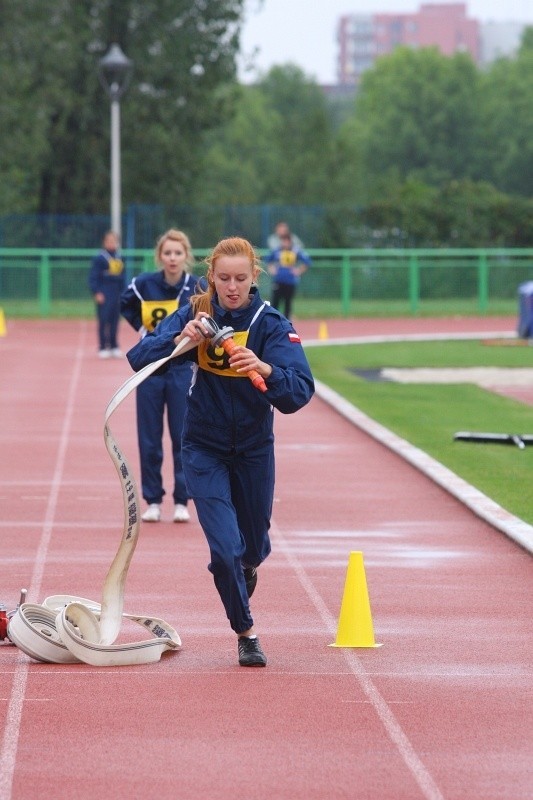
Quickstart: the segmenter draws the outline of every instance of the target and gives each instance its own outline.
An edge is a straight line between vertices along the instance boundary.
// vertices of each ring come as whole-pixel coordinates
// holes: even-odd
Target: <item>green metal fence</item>
[[[487,313],[496,301],[516,299],[518,285],[533,278],[533,248],[522,249],[370,249],[308,250],[314,265],[303,275],[297,297],[298,303],[327,302],[338,314],[347,316],[357,311],[358,305],[370,302],[384,307],[389,303],[402,300],[410,313],[417,314],[425,302],[449,300],[469,301],[474,312]],[[0,303],[13,300],[36,302],[40,316],[49,316],[54,302],[63,301],[75,303],[90,298],[87,279],[91,261],[95,254],[95,249],[36,249],[0,248]],[[152,250],[123,250],[128,276],[155,269]],[[202,260],[208,251],[197,249],[195,272],[204,274]],[[270,289],[270,278],[266,272],[261,281],[263,294],[268,297]]]

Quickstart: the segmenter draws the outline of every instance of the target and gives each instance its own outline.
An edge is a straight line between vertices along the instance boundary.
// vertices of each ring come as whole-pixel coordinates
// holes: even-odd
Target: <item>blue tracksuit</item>
[[[118,347],[118,327],[120,316],[120,295],[126,284],[124,272],[124,265],[120,254],[116,251],[101,250],[99,254],[93,259],[90,270],[88,280],[89,289],[93,295],[101,292],[104,296],[104,304],[97,304],[98,334],[99,350],[114,349]]]
[[[258,566],[270,553],[269,531],[274,489],[274,453],[273,412],[292,413],[307,405],[314,392],[314,381],[300,340],[289,321],[262,299],[254,288],[250,306],[236,311],[224,311],[215,300],[213,304],[214,317],[219,326],[232,326],[236,343],[244,344],[272,367],[272,375],[266,380],[267,392],[259,392],[247,377],[231,371],[225,352],[210,345],[192,349],[175,360],[194,360],[194,376],[189,393],[183,432],[182,458],[189,495],[194,499],[199,519],[209,544],[211,560],[209,566],[232,628],[237,633],[242,633],[254,625],[241,566]],[[131,365],[136,370],[171,353],[175,346],[174,339],[192,316],[191,308],[187,307],[168,317],[127,354]]]
[[[276,271],[273,281],[279,284],[295,286],[299,283],[299,277],[293,272],[293,268],[303,262],[308,268],[312,263],[311,259],[305,251],[296,247],[286,248],[278,247],[270,252],[267,257],[267,264],[275,265]]]
[[[190,364],[175,364],[164,374],[151,376],[139,386],[136,393],[137,413],[137,428],[141,470],[142,495],[148,504],[161,502],[165,493],[162,478],[164,413],[166,405],[168,426],[172,443],[174,474],[173,503],[186,505],[188,498],[182,464],[181,447],[181,437],[187,394],[192,375]],[[121,313],[134,329],[140,331],[142,336],[156,327],[167,315],[188,302],[195,289],[197,278],[186,272],[176,286],[166,282],[163,270],[156,272],[147,272],[135,277],[121,296]]]
[[[287,318],[291,319],[293,301],[300,278],[293,270],[301,263],[310,268],[312,260],[305,251],[294,246],[289,248],[280,246],[273,250],[267,257],[267,264],[275,270],[272,280],[272,293],[271,302],[274,307],[280,309],[284,303],[284,313]]]

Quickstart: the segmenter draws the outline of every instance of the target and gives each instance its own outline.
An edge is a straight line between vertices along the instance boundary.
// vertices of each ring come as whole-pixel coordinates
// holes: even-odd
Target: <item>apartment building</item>
[[[478,20],[469,17],[466,3],[428,3],[420,6],[418,11],[412,14],[382,13],[369,15],[349,14],[339,17],[337,32],[338,49],[337,76],[338,85],[357,87],[363,72],[374,64],[377,58],[391,52],[400,45],[416,48],[437,47],[442,54],[449,55],[459,52],[469,52],[476,64],[486,64],[492,55],[508,55],[518,47],[521,32],[525,26],[518,24],[495,23],[483,26]]]

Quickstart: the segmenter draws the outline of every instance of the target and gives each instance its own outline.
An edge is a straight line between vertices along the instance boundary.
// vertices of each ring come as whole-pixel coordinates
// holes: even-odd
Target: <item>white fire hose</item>
[[[101,603],[70,595],[56,595],[46,598],[42,604],[21,603],[9,621],[7,631],[8,638],[32,659],[43,662],[62,663],[82,662],[94,666],[138,665],[156,662],[166,650],[175,650],[181,647],[180,636],[169,624],[158,618],[123,613],[123,596],[128,569],[137,543],[140,527],[140,509],[137,489],[133,475],[109,428],[109,418],[126,397],[149,376],[169,360],[195,346],[186,336],[168,356],[148,365],[125,381],[112,398],[106,409],[104,421],[104,438],[106,447],[117,471],[121,484],[124,507],[124,521],[122,539],[104,582]],[[152,639],[115,644],[123,619],[132,620],[151,633]]]

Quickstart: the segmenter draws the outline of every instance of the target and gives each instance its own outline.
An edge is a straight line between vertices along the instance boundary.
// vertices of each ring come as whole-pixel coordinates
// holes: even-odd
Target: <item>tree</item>
[[[219,126],[207,139],[203,165],[203,175],[193,196],[204,201],[209,197],[219,202],[300,205],[324,203],[328,198],[333,137],[324,96],[320,88],[294,65],[273,68],[253,87],[242,87],[232,118]]]
[[[278,136],[272,142],[280,157],[271,203],[313,204],[327,202],[333,135],[324,94],[315,81],[306,77],[302,70],[294,65],[274,66],[257,85],[267,101],[271,112],[278,115],[282,123]]]
[[[454,178],[469,176],[472,165],[472,157],[477,145],[477,125],[479,96],[477,71],[469,56],[464,54],[446,57],[433,48],[416,51],[403,47],[378,60],[374,68],[364,74],[357,100],[354,120],[347,124],[353,136],[353,144],[361,164],[365,166],[365,183],[375,192],[383,191],[383,184],[391,176],[402,181],[408,177],[435,185]]]
[[[520,51],[515,59],[500,59],[489,69],[483,79],[483,93],[484,103],[480,123],[483,138],[479,158],[479,176],[493,182],[499,189],[527,197],[533,197],[533,26],[524,32]]]
[[[0,69],[3,75],[0,90],[0,136],[9,143],[0,166],[0,211],[100,212],[108,207],[109,183],[109,101],[97,80],[97,64],[114,40],[135,63],[133,81],[122,102],[122,166],[124,202],[184,202],[190,193],[198,170],[199,146],[204,133],[222,120],[231,104],[231,87],[235,85],[235,64],[244,0],[85,0],[74,4],[66,0],[19,0],[3,3],[0,18]]]
[[[198,204],[254,205],[270,201],[275,185],[274,177],[278,174],[279,154],[271,143],[279,139],[282,128],[282,121],[278,114],[268,107],[268,99],[255,87],[242,87],[237,99],[232,117],[207,137],[201,175],[194,190],[194,201]]]

